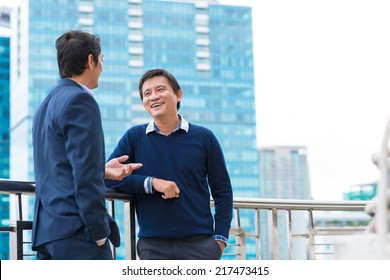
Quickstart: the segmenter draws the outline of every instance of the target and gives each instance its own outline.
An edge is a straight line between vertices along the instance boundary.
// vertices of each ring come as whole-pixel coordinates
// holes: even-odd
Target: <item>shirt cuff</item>
[[[215,235],[213,236],[216,241],[220,241],[225,243],[227,247],[228,240],[227,238],[221,235]]]
[[[152,181],[153,177],[147,177],[144,181],[144,187],[145,193],[149,194],[153,194],[154,192],[154,191],[152,187]]]

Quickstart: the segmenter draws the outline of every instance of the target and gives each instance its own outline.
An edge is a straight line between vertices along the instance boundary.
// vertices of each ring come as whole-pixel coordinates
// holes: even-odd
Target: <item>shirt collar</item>
[[[181,129],[185,131],[187,133],[189,130],[189,124],[179,113],[180,122],[177,127],[177,128],[173,130],[170,134],[171,134]],[[157,126],[155,124],[153,120],[151,120],[148,124],[145,132],[148,134],[154,131],[155,131],[160,134],[162,134],[159,130]]]
[[[90,94],[93,95],[93,92],[87,87],[82,84],[78,83],[82,88]]]

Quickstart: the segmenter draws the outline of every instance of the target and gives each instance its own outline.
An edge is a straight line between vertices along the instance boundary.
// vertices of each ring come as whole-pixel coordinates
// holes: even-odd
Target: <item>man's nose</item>
[[[157,91],[152,91],[150,97],[151,100],[154,100],[159,98],[159,95]]]

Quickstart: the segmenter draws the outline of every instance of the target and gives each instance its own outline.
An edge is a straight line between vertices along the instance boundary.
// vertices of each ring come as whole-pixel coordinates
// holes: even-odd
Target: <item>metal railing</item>
[[[297,239],[304,239],[307,244],[304,249],[299,248],[306,251],[306,259],[317,259],[319,255],[326,254],[332,254],[332,251],[323,253],[316,248],[323,246],[333,247],[333,243],[322,243],[324,238],[318,237],[331,237],[337,235],[345,235],[358,234],[363,232],[365,228],[365,224],[371,219],[364,211],[367,201],[329,201],[307,200],[277,199],[260,199],[234,198],[235,227],[244,231],[245,241],[240,241],[245,245],[248,239],[255,238],[255,259],[280,259],[279,249],[280,234],[285,235],[287,240],[287,247],[288,257],[285,259],[294,259],[293,252],[294,248],[293,241]],[[338,217],[338,213],[355,213],[360,212],[362,220],[355,225],[343,225],[343,217]],[[330,222],[330,226],[323,223],[316,216],[324,213],[334,213],[334,220],[340,222],[339,225],[334,225]],[[243,212],[248,210],[252,212],[253,217],[249,226],[253,231],[248,231],[247,226],[241,222]],[[301,213],[299,219],[304,221],[304,226],[293,232],[293,226],[294,222],[293,213]],[[268,235],[270,242],[266,243],[261,241],[262,234]],[[285,224],[286,228],[281,234],[280,223],[281,218]],[[265,256],[261,254],[263,246],[267,247],[265,251],[269,251],[269,255]],[[261,226],[265,224],[266,228],[261,231]],[[263,223],[264,217],[267,221]]]
[[[280,259],[280,233],[286,235],[287,243],[288,259],[294,259],[294,240],[300,239],[306,241],[306,247],[298,249],[307,251],[306,259],[316,259],[321,252],[317,252],[316,247],[321,246],[332,246],[328,243],[324,244],[317,240],[319,236],[329,236],[361,233],[365,229],[363,225],[353,226],[342,225],[330,227],[323,227],[316,222],[316,213],[327,212],[363,212],[367,202],[361,201],[347,201],[337,202],[309,200],[263,199],[234,198],[234,220],[230,231],[229,248],[225,252],[223,258],[248,259],[248,249],[255,250],[254,259]],[[24,240],[24,232],[31,229],[32,221],[23,221],[22,196],[26,195],[33,196],[35,192],[34,182],[24,182],[5,180],[0,180],[0,193],[7,194],[15,196],[16,214],[15,220],[11,221],[9,226],[0,227],[0,231],[9,232],[11,236],[10,241],[10,259],[23,259],[31,254],[24,252],[25,244],[29,242]],[[121,193],[107,188],[106,193],[109,213],[115,218],[115,202],[123,202],[124,234],[121,246],[125,246],[125,259],[136,259],[136,229],[134,199],[132,195]],[[297,231],[292,229],[296,220],[293,216],[294,212],[305,213],[305,218],[299,218],[300,223],[304,219],[304,226]],[[281,232],[280,223],[282,219],[286,229]],[[247,245],[249,240],[255,240],[250,249]],[[266,235],[270,242],[263,242]],[[265,248],[269,255],[262,253]],[[116,259],[116,250],[112,247]],[[210,206],[214,206],[213,200]]]
[[[31,241],[26,241],[24,232],[32,229],[32,221],[27,221],[23,220],[23,208],[22,197],[27,195],[31,196],[35,195],[35,186],[34,182],[29,182],[15,181],[0,179],[0,193],[7,194],[15,196],[15,205],[16,213],[15,220],[10,222],[10,226],[4,226],[0,227],[0,232],[10,232],[10,259],[23,259],[33,254],[29,253],[25,253],[25,244],[31,244]],[[135,224],[135,214],[134,199],[133,195],[118,192],[111,189],[106,189],[105,199],[108,203],[108,211],[115,220],[115,202],[119,201],[123,202],[124,206],[123,214],[125,231],[124,242],[126,259],[136,259],[136,249],[135,245],[136,241]],[[115,247],[111,246],[114,258],[116,258],[116,251]]]

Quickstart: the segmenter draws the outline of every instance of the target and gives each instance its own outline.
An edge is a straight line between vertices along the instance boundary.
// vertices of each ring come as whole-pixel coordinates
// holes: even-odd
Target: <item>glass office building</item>
[[[149,117],[144,111],[138,92],[138,80],[144,72],[153,68],[165,68],[175,76],[183,89],[183,99],[180,112],[188,121],[205,126],[213,130],[222,145],[232,182],[235,197],[260,197],[256,140],[255,105],[251,8],[221,5],[216,0],[112,0],[108,2],[104,0],[60,0],[54,1],[40,0],[26,1],[16,11],[13,33],[15,53],[12,58],[13,77],[12,81],[11,140],[11,178],[23,180],[34,180],[33,175],[31,132],[31,123],[34,112],[44,97],[48,94],[58,78],[54,43],[57,37],[68,29],[80,27],[97,34],[101,37],[104,60],[104,69],[95,95],[101,110],[105,135],[107,157],[111,152],[128,127],[149,121]],[[248,217],[240,222],[252,225],[252,220]],[[254,254],[248,245],[248,256]]]
[[[10,40],[9,36],[0,36],[0,178],[9,179],[9,139],[10,107]],[[0,195],[0,226],[9,226],[9,195]],[[5,233],[0,233],[0,259],[4,260],[9,258],[8,244],[9,242],[9,235],[6,231]]]
[[[150,118],[143,108],[138,91],[138,81],[144,71],[154,68],[165,68],[176,77],[183,90],[183,99],[180,113],[190,122],[200,124],[212,129],[220,141],[224,151],[236,197],[259,197],[256,140],[256,133],[254,93],[252,28],[251,8],[245,7],[219,5],[214,1],[160,1],[146,0],[142,1],[130,0],[129,35],[129,62],[131,77],[131,124],[146,123]]]
[[[0,178],[7,179],[9,178],[10,170],[9,159],[10,161],[10,140],[9,126],[10,124],[10,20],[11,8],[4,6],[0,6]],[[0,194],[0,226],[9,226],[9,195],[4,195]],[[0,235],[0,260],[9,259],[9,233],[3,231]]]

